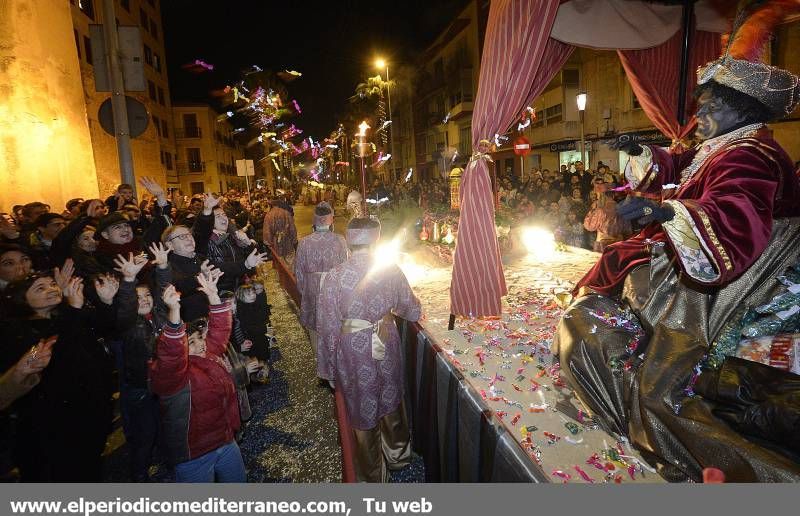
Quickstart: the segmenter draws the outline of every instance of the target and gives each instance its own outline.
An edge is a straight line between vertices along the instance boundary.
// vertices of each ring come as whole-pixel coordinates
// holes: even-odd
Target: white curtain
[[[551,34],[552,38],[571,45],[597,49],[642,49],[655,47],[669,40],[681,27],[682,9],[681,5],[662,5],[630,0],[569,0],[560,6]],[[705,0],[694,4],[698,30],[722,32],[728,29],[728,23],[711,8]]]

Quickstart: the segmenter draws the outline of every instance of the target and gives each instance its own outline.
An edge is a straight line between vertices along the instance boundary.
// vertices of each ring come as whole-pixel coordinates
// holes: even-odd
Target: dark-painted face
[[[708,89],[698,97],[697,102],[698,107],[696,116],[698,122],[695,136],[701,140],[707,140],[725,134],[740,125],[743,120],[741,114],[718,97],[714,97]]]

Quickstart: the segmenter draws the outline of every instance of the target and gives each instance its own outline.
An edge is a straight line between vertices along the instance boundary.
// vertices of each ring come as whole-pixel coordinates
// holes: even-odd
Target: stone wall
[[[98,186],[77,53],[73,36],[70,4],[62,0],[3,0],[0,4],[0,209],[10,211],[12,205],[41,200],[51,204],[54,211],[61,211],[68,198],[98,196]]]

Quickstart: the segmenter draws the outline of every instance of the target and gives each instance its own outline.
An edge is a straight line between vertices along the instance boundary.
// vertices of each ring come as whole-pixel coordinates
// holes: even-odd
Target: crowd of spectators
[[[533,169],[524,179],[512,176],[504,176],[498,179],[498,196],[500,205],[512,211],[520,225],[534,225],[546,228],[553,232],[557,241],[573,246],[601,251],[610,243],[621,240],[631,234],[632,227],[616,214],[616,205],[625,198],[625,193],[614,190],[623,185],[620,176],[610,171],[609,167],[600,161],[594,170],[586,169],[581,161],[568,165],[562,165],[558,171]]]
[[[5,480],[101,482],[102,456],[115,414],[120,414],[128,449],[131,481],[148,481],[153,464],[165,462],[177,481],[244,481],[245,473],[237,442],[250,415],[248,388],[269,380],[269,309],[259,265],[269,259],[261,241],[263,220],[270,208],[284,200],[259,190],[251,198],[233,189],[223,195],[201,194],[190,197],[167,191],[151,178],[141,178],[141,203],[131,185],[121,184],[107,199],[71,199],[60,212],[37,200],[0,214],[0,321],[4,336],[0,357],[0,477]]]

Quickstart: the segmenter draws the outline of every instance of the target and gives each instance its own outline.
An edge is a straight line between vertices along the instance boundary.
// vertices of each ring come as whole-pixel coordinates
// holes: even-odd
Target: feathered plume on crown
[[[727,0],[711,0],[714,7],[721,13],[734,20],[731,32],[722,36],[722,45],[725,49],[724,56],[755,62],[760,61],[767,44],[776,26],[783,22],[789,15],[800,12],[800,0],[740,0],[737,4]]]
[[[722,43],[725,50],[721,57],[698,70],[698,84],[704,84],[711,80],[734,89],[755,98],[768,108],[771,116],[777,119],[792,113],[800,101],[800,79],[788,71],[763,63],[762,59],[765,48],[776,26],[783,22],[789,15],[800,12],[800,0],[742,0],[735,4],[729,1],[719,0],[711,0],[720,13],[734,19],[731,32],[723,37]]]

